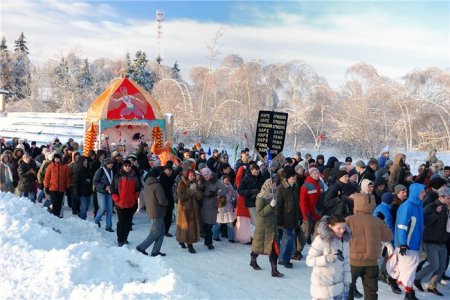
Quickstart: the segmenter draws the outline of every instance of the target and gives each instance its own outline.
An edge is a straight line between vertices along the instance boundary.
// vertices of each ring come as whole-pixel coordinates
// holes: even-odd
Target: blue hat
[[[387,192],[383,194],[381,198],[382,202],[387,203],[385,204],[391,205],[393,201],[394,197],[392,193],[391,192]]]

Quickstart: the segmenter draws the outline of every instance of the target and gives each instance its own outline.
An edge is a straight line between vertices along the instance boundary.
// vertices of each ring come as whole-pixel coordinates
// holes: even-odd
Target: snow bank
[[[160,257],[150,258],[142,255],[126,247],[120,248],[113,244],[113,238],[105,239],[98,230],[95,230],[96,225],[76,218],[59,219],[49,214],[45,209],[33,204],[26,198],[19,198],[9,193],[0,193],[0,270],[0,279],[3,299],[62,299],[79,299],[83,297],[90,299],[100,299],[104,298],[117,299],[129,298],[136,299],[197,298],[209,298],[206,294],[188,284],[183,283],[170,267],[169,269]]]

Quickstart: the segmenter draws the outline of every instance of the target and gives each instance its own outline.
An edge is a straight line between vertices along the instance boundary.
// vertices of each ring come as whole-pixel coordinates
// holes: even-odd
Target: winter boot
[[[188,251],[192,254],[195,254],[196,253],[195,249],[194,249],[192,244],[188,244],[187,247],[188,247]]]
[[[351,284],[350,287],[350,293],[352,293],[354,299],[355,298],[362,298],[363,296],[357,289],[355,284]]]
[[[396,294],[401,294],[402,292],[398,285],[396,280],[388,275],[387,276],[387,281],[392,291]]]
[[[424,290],[422,286],[421,281],[417,279],[415,279],[414,282],[414,286],[419,290],[422,292],[424,292]]]
[[[407,300],[419,300],[415,295],[415,291],[413,290],[409,291],[411,292],[406,292],[405,297],[404,299]]]
[[[272,277],[282,277],[285,275],[281,273],[277,270],[277,262],[275,261],[271,261],[271,271]]]
[[[251,253],[251,259],[250,266],[253,267],[254,270],[262,270],[262,269],[257,263],[257,256],[259,255]]]
[[[178,244],[182,247],[180,248],[186,249],[186,244],[182,242],[181,242]]]

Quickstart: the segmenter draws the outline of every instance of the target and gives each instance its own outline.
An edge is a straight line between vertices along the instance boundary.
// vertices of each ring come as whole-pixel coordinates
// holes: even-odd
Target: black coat
[[[218,170],[220,166],[220,161],[219,157],[215,158],[214,155],[207,160],[207,166],[213,173],[217,173]]]
[[[448,217],[448,210],[447,206],[442,203],[438,200],[426,206],[424,210],[424,224],[423,241],[426,243],[437,244],[441,245],[445,244],[450,237],[448,231],[447,233],[446,228]],[[443,207],[441,213],[436,212],[437,207],[442,205]]]
[[[87,197],[93,194],[93,190],[92,175],[89,168],[85,168],[83,165],[78,162],[77,161],[77,165],[74,170],[72,174],[72,185],[73,191],[79,198],[80,196]]]
[[[286,229],[295,229],[297,226],[300,220],[299,193],[299,189],[297,184],[290,186],[285,179],[282,184],[279,186],[275,196],[277,201],[276,208],[277,221],[277,225],[282,227]]]
[[[238,192],[241,195],[245,197],[245,203],[246,207],[256,207],[256,197],[261,189],[262,185],[262,183],[260,180],[259,176],[256,177],[250,174],[247,174],[243,179],[239,187]]]
[[[168,201],[169,207],[173,207],[174,203],[173,192],[173,187],[175,183],[175,177],[177,176],[173,176],[175,172],[173,171],[171,175],[167,176],[163,171],[161,174],[159,180],[162,187],[164,191],[164,193]]]

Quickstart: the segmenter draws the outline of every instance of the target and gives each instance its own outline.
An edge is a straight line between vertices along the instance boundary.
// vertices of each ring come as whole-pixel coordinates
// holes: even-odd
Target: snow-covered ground
[[[100,230],[93,222],[92,212],[89,213],[88,221],[84,221],[75,216],[65,206],[63,219],[54,217],[38,204],[33,204],[25,198],[19,198],[11,194],[0,193],[0,283],[2,299],[168,299],[176,298],[189,299],[309,299],[310,274],[311,268],[307,267],[304,261],[293,261],[294,269],[279,268],[286,276],[280,279],[271,277],[268,256],[260,256],[259,261],[263,271],[255,271],[249,266],[250,254],[250,246],[237,243],[233,245],[223,238],[221,242],[214,242],[216,249],[211,251],[206,249],[201,241],[194,246],[198,253],[193,255],[180,248],[174,238],[165,238],[161,251],[167,253],[166,257],[147,257],[136,251],[135,247],[147,236],[149,221],[144,210],[135,215],[133,230],[129,235],[129,246],[120,248],[116,246],[116,233],[106,232],[103,226]],[[379,299],[403,299],[403,295],[394,295],[385,283],[379,283]],[[438,299],[439,297],[419,292],[417,296],[421,299]],[[440,288],[446,297],[450,297],[450,288],[446,286]],[[117,221],[114,214],[113,224],[114,229]],[[175,228],[173,224],[170,231],[174,233]],[[359,290],[363,290],[358,280]]]

